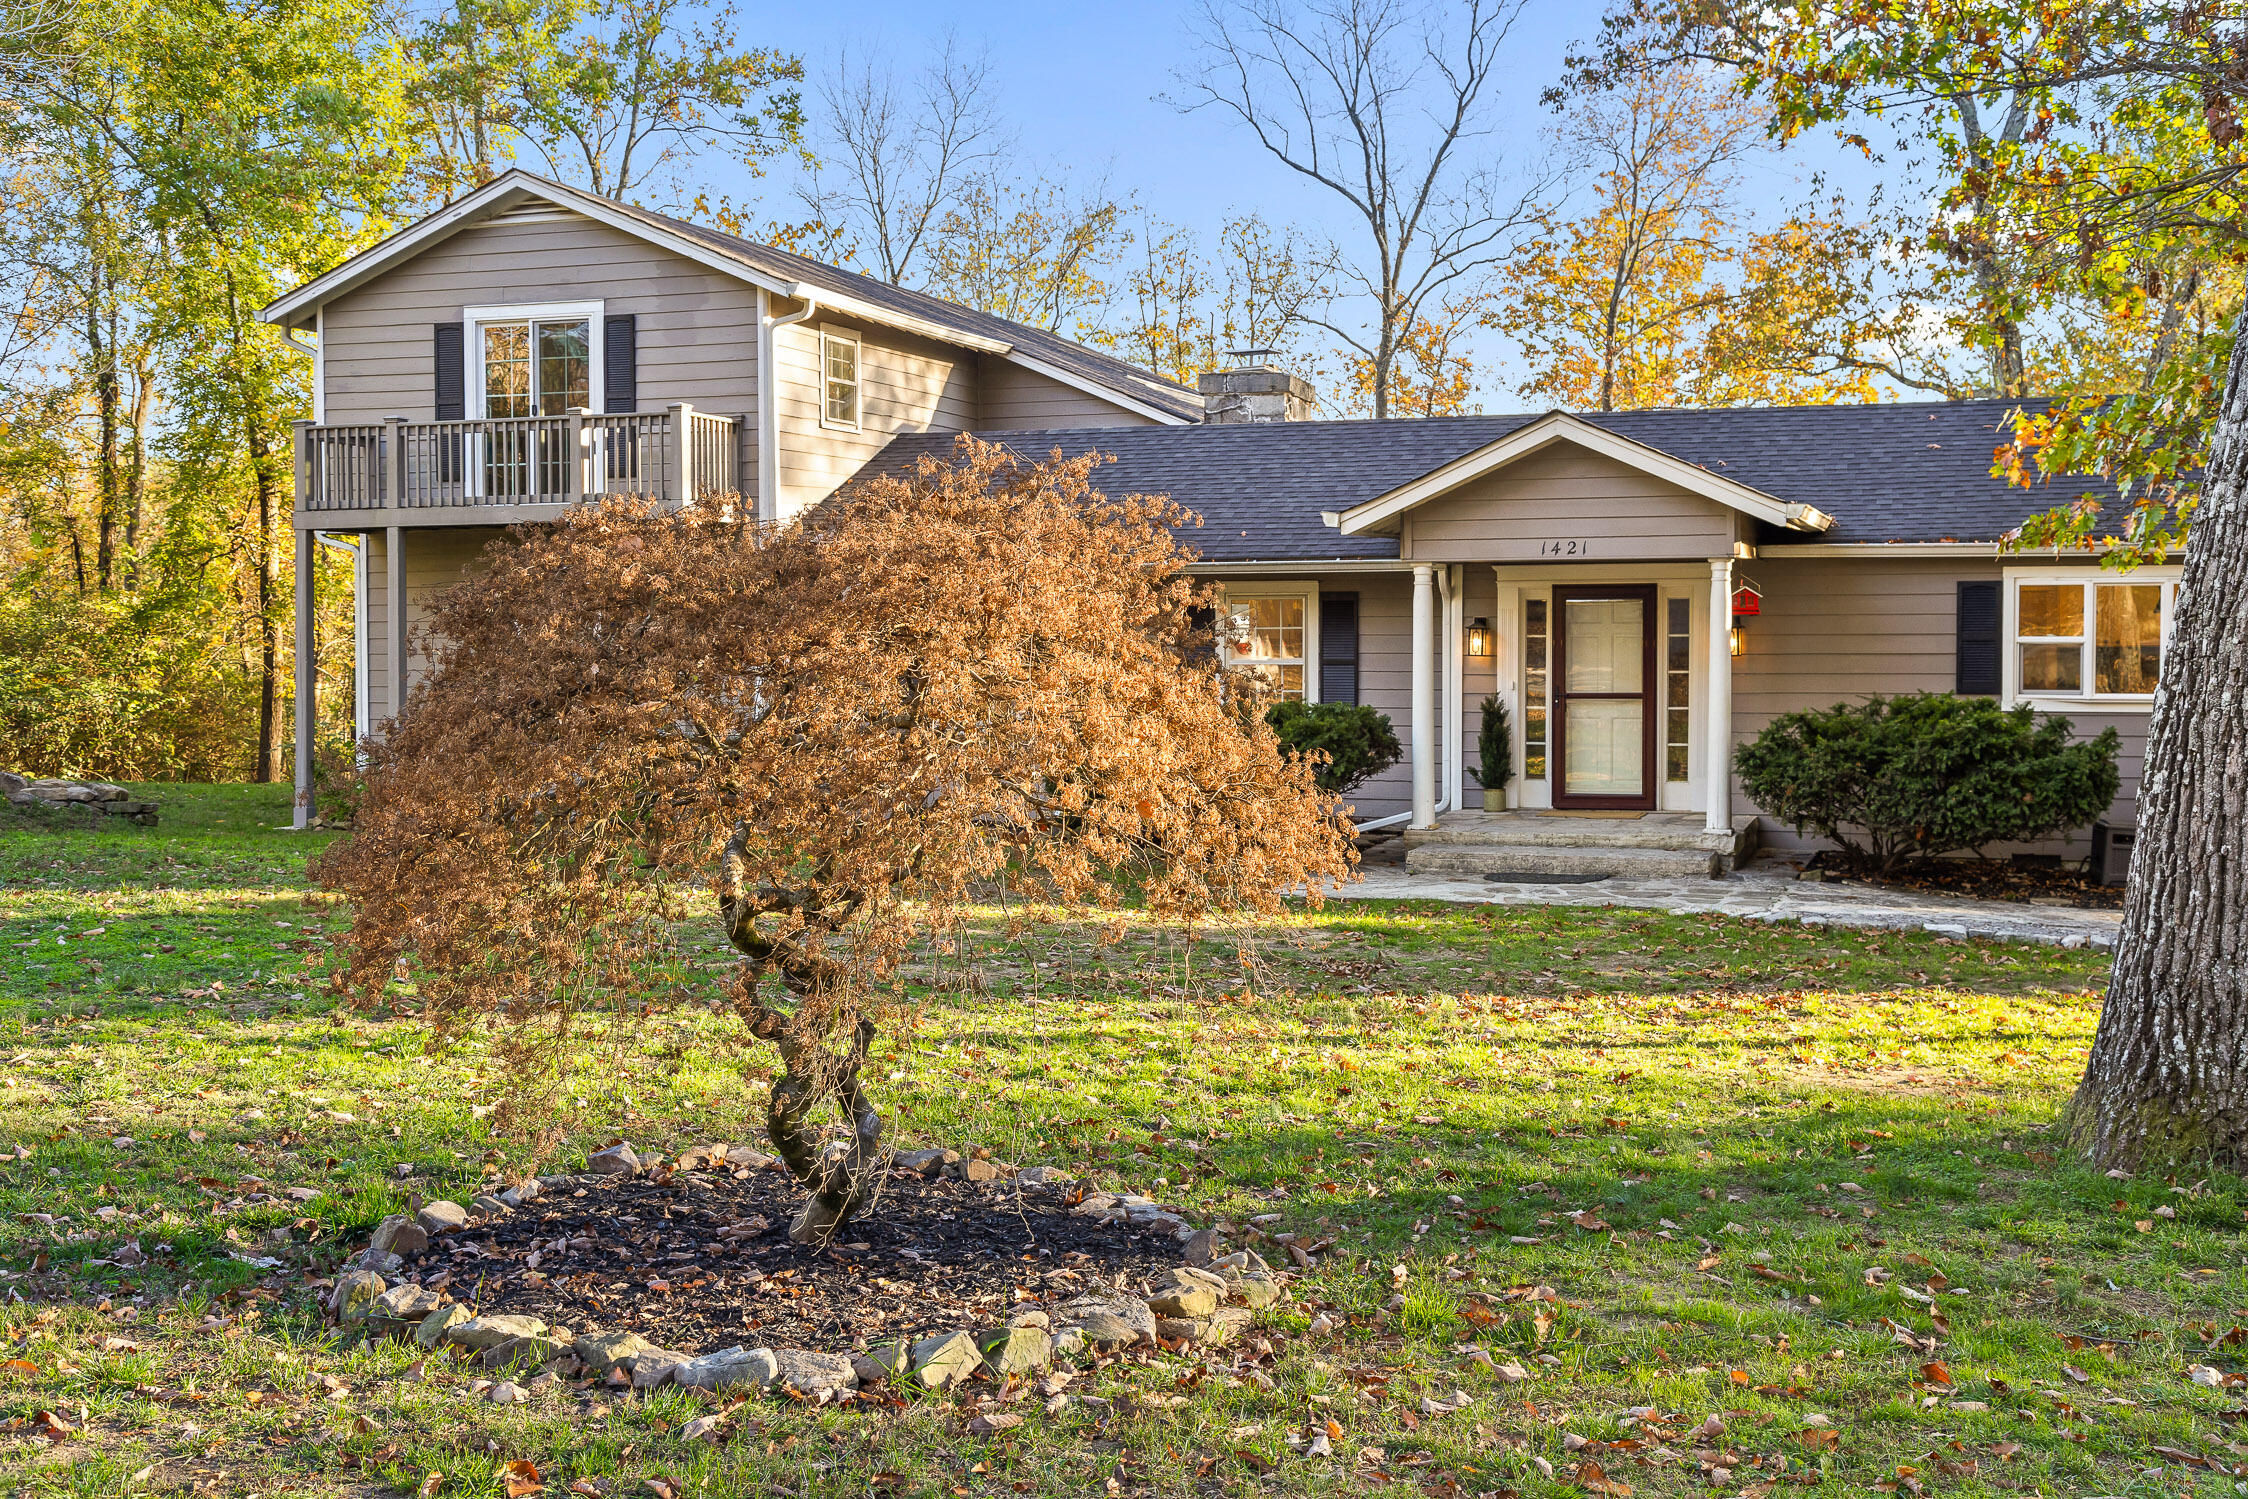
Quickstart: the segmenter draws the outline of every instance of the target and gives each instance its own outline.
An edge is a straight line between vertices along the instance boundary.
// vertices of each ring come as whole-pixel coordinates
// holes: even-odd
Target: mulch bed
[[[1050,1303],[1144,1279],[1181,1261],[1170,1238],[1071,1214],[1075,1188],[1022,1191],[1009,1182],[977,1184],[893,1172],[875,1205],[826,1250],[806,1249],[789,1242],[786,1229],[803,1190],[781,1169],[754,1169],[740,1179],[685,1173],[607,1179],[581,1189],[559,1188],[507,1216],[440,1240],[418,1264],[426,1285],[439,1265],[451,1267],[447,1290],[482,1314],[527,1313],[576,1331],[631,1331],[675,1352],[698,1353],[737,1344],[836,1351],[933,1331],[995,1327],[1025,1298]]]
[[[1839,854],[1822,850],[1805,867],[1822,871],[1828,881],[1854,880],[1869,884],[1988,900],[2049,903],[2062,902],[2079,909],[2121,909],[2125,887],[2095,884],[2077,864],[2038,860],[1943,860],[1924,863],[1888,876],[1872,876],[1854,872]]]

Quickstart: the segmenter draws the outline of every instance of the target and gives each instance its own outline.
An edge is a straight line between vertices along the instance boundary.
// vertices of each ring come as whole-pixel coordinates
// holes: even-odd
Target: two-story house
[[[1063,338],[520,172],[511,172],[303,285],[264,315],[313,345],[316,408],[296,434],[300,703],[313,700],[309,568],[323,538],[356,550],[355,723],[378,735],[417,669],[404,644],[419,610],[508,525],[551,518],[589,496],[630,491],[676,501],[736,493],[768,519],[796,515],[860,473],[897,471],[964,431],[1006,442],[1026,456],[1099,450],[1110,490],[1170,494],[1206,520],[1188,539],[1226,593],[1238,663],[1302,698],[1372,703],[1398,723],[1409,759],[1356,798],[1365,818],[1407,823],[1422,866],[1533,868],[1538,848],[1605,849],[1619,870],[1720,869],[1757,839],[1789,841],[1740,801],[1729,773],[1732,747],[1778,713],[1882,692],[1982,692],[2067,712],[2086,733],[2115,723],[2127,745],[2118,820],[2127,820],[2176,580],[2171,568],[2114,577],[2080,559],[2002,556],[1996,540],[2031,511],[2083,490],[2031,496],[1988,474],[2011,402],[1972,402],[1318,422],[1306,384],[1260,364],[1208,374],[1194,391]],[[1477,701],[1492,693],[1511,705],[1516,726],[1514,818],[1485,817],[1471,775]],[[298,714],[299,817],[309,816],[312,713]]]

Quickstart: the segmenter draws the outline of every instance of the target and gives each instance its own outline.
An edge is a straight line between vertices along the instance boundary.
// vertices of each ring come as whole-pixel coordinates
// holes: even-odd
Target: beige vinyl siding
[[[996,355],[979,356],[980,375],[977,424],[982,430],[1021,431],[1153,424],[1152,419]]]
[[[776,410],[781,461],[779,507],[784,516],[807,507],[831,494],[899,432],[960,431],[975,425],[974,356],[928,339],[815,313],[808,321],[774,330]],[[824,327],[858,336],[861,421],[857,431],[823,426],[819,331]]]
[[[396,414],[419,422],[434,419],[433,324],[460,320],[466,306],[600,300],[608,313],[635,315],[638,410],[651,411],[680,400],[714,414],[742,418],[743,487],[754,489],[754,414],[757,397],[757,293],[753,287],[658,246],[582,217],[557,211],[524,218],[503,217],[470,226],[325,306],[323,317],[324,418],[331,424],[377,421]]]
[[[1761,588],[1761,615],[1744,622],[1744,653],[1733,661],[1735,742],[1747,741],[1782,713],[1905,693],[1953,690],[1956,681],[1957,584],[1968,580],[2000,580],[1999,560],[1788,559],[1770,552],[1736,569]],[[2110,816],[2135,816],[2135,797],[2143,756],[2147,714],[2067,712],[2075,731],[2088,738],[2112,723],[2123,737],[2118,760],[2124,783]],[[1819,845],[1765,815],[1762,841],[1770,848],[1790,852]],[[2080,855],[2088,848],[2088,832],[2038,849]],[[1736,803],[1741,811],[1757,811],[1739,791],[1736,780]]]
[[[1562,442],[1410,511],[1405,518],[1403,556],[1415,562],[1629,562],[1725,556],[1743,533],[1738,512],[1604,456]]]
[[[505,534],[499,527],[426,528],[410,528],[405,532],[407,624],[411,632],[426,621],[429,600],[475,567],[489,543]],[[379,531],[366,535],[368,589],[366,616],[367,637],[358,644],[366,659],[369,725],[378,734],[395,709],[390,651],[391,604],[388,587],[389,567],[386,533]],[[409,661],[408,684],[417,681],[427,662],[418,651]]]

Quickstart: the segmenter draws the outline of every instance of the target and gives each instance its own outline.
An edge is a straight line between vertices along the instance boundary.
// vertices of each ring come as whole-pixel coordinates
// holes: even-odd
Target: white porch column
[[[295,786],[293,826],[300,830],[308,827],[313,814],[314,733],[316,724],[317,661],[314,622],[314,538],[310,529],[295,528],[295,629]]]
[[[1411,828],[1426,828],[1435,826],[1437,764],[1435,618],[1433,565],[1420,563],[1413,567],[1413,617],[1410,750],[1412,774],[1412,803]]]
[[[1708,626],[1708,679],[1705,694],[1705,758],[1706,830],[1713,833],[1731,831],[1732,705],[1731,631],[1732,557],[1709,559],[1711,580]]]

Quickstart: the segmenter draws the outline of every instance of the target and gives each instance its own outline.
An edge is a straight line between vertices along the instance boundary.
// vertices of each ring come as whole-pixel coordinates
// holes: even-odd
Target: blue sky
[[[903,69],[925,60],[934,41],[950,31],[965,50],[987,49],[1000,83],[1000,107],[1020,134],[1024,155],[1107,180],[1118,194],[1135,193],[1152,212],[1211,237],[1228,215],[1258,210],[1270,221],[1352,241],[1352,217],[1340,200],[1285,168],[1215,109],[1184,115],[1162,96],[1175,92],[1174,71],[1191,59],[1196,0],[1147,0],[1136,4],[990,5],[864,0],[856,5],[799,6],[744,13],[739,19],[741,37],[799,54],[814,72],[831,65],[840,49],[878,49]],[[1569,45],[1589,38],[1602,15],[1599,1],[1532,0],[1510,38],[1491,116],[1495,131],[1477,146],[1503,161],[1537,153],[1551,116],[1538,97],[1558,77]],[[1824,170],[1848,187],[1868,186],[1874,170],[1819,140],[1776,153],[1753,168],[1746,200],[1780,211],[1807,196],[1811,173]],[[1491,339],[1478,347],[1479,398],[1491,410],[1513,405],[1508,348]],[[741,197],[763,198],[772,217],[791,217],[784,176],[718,184]]]

